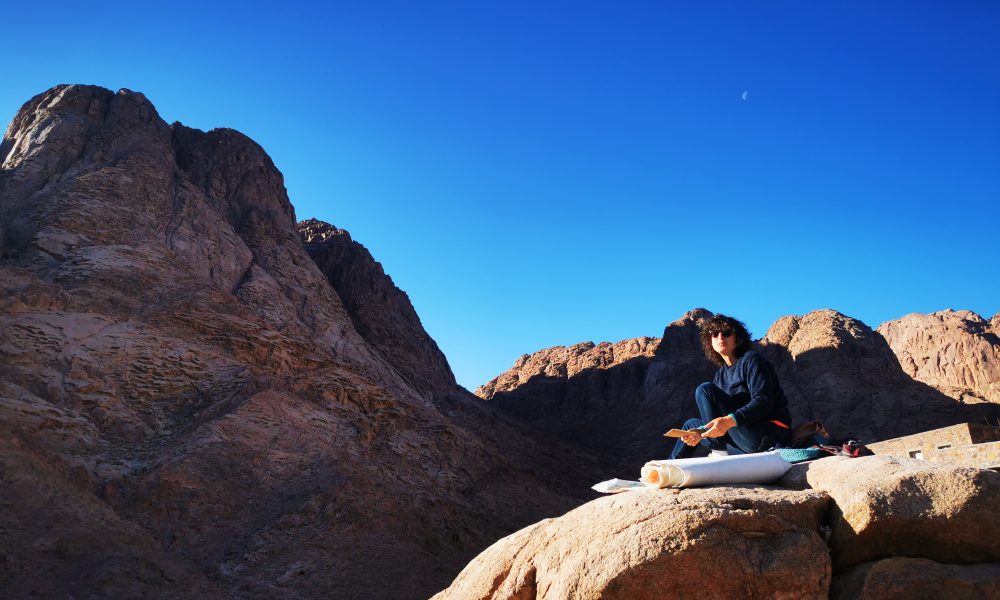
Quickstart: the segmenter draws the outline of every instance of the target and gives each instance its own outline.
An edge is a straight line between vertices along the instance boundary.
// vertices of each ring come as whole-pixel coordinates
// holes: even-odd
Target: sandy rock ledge
[[[651,599],[669,597],[715,597],[826,598],[831,578],[831,564],[820,529],[825,517],[829,497],[822,493],[747,486],[686,490],[637,491],[594,500],[558,518],[545,520],[501,539],[471,562],[448,589],[435,596],[433,600],[516,599]]]

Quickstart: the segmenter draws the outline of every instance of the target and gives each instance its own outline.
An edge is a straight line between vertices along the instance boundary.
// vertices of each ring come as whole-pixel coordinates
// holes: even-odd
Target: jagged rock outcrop
[[[832,589],[835,597],[889,597],[884,590],[914,590],[933,573],[956,579],[949,589],[966,592],[970,598],[990,598],[998,583],[1000,515],[994,509],[1000,496],[1000,473],[936,465],[914,460],[871,457],[852,459],[833,457],[794,466],[775,486],[724,486],[679,490],[638,490],[595,500],[560,517],[537,523],[499,541],[475,558],[435,600],[486,599],[722,597],[729,598],[827,598]],[[896,578],[886,583],[889,572]]]
[[[1000,415],[1000,405],[967,406],[922,383],[915,381],[902,370],[895,356],[884,339],[862,322],[831,310],[818,310],[801,317],[794,316],[784,317],[775,322],[760,343],[761,351],[775,366],[785,392],[795,421],[821,420],[834,435],[873,442],[963,422],[977,422]]]
[[[424,391],[443,393],[453,391],[457,384],[445,357],[431,337],[426,333],[407,295],[397,288],[364,246],[353,240],[348,232],[316,219],[310,219],[297,224],[298,229],[306,250],[334,288],[342,301],[356,329],[372,347],[376,348],[413,388]]]
[[[898,359],[904,371],[912,378],[932,386],[953,398],[967,402],[986,402],[1000,403],[1000,343],[999,314],[989,321],[970,311],[947,310],[928,314],[910,314],[900,319],[884,323],[876,329],[886,340]]]
[[[660,341],[658,338],[642,337],[614,343],[602,342],[598,345],[591,342],[583,342],[569,347],[559,346],[542,350],[530,355],[524,355],[516,361],[512,368],[476,390],[476,394],[485,399],[492,399],[499,393],[513,391],[535,378],[544,378],[563,381],[577,376],[586,371],[597,369],[606,370],[635,359],[652,358]]]
[[[660,434],[697,414],[692,395],[698,384],[711,379],[717,368],[703,356],[698,336],[698,324],[713,313],[698,308],[666,328],[663,339],[641,338],[612,344],[581,344],[544,350],[520,358],[513,368],[475,391],[482,399],[546,432],[555,433],[607,455],[622,458],[615,467],[625,471],[669,452],[670,445]],[[1000,403],[966,405],[908,376],[884,339],[862,322],[831,310],[817,310],[803,316],[785,316],[774,323],[757,348],[775,366],[795,423],[816,419],[822,421],[833,435],[872,442],[967,421],[979,422],[1000,417]]]
[[[710,378],[715,368],[701,353],[698,335],[699,322],[712,314],[697,308],[666,327],[662,339],[644,337],[612,344],[583,343],[568,347],[556,347],[521,357],[510,370],[477,389],[476,394],[501,410],[527,422],[540,430],[592,449],[604,456],[619,470],[634,471],[649,459],[663,454],[666,446],[662,433],[694,410],[693,391],[697,384]]]
[[[517,425],[462,390],[447,391],[448,377],[424,380],[377,344],[391,341],[359,334],[360,308],[346,304],[304,249],[280,174],[260,146],[237,132],[223,129],[206,132],[164,123],[142,93],[73,85],[54,88],[26,102],[7,130],[0,151],[0,492],[5,524],[0,530],[0,597],[172,597],[424,597],[443,586],[481,547],[520,526],[562,512],[591,496],[584,484],[555,477],[567,456],[585,470],[597,469],[588,457],[547,441],[531,440]]]

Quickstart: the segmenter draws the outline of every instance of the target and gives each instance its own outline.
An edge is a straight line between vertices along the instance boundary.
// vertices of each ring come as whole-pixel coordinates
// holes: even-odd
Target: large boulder
[[[823,493],[745,486],[708,489],[668,490],[640,490],[594,500],[556,519],[545,520],[498,541],[467,566],[450,587],[435,596],[435,600],[621,599],[636,600],[678,597],[737,598],[827,598],[832,567],[820,532],[829,499]]]
[[[994,598],[1000,581],[1000,526],[1000,473],[877,456],[853,459],[833,457],[796,465],[778,482],[780,486],[724,486],[676,490],[636,490],[592,501],[556,519],[544,520],[497,542],[476,558],[436,600],[476,599],[717,597],[722,598],[824,598],[832,591],[835,598],[955,597]]]
[[[1000,473],[979,469],[957,467],[887,456],[872,456],[860,458],[831,457],[794,466],[781,480],[781,484],[792,488],[822,490],[832,497],[830,546],[835,568],[840,570],[860,563],[893,556],[905,556],[925,558],[944,563],[967,564],[1000,562]]]
[[[966,600],[993,600],[1000,597],[1000,564],[966,565],[944,564],[922,558],[894,557],[874,562],[864,563],[834,577],[830,597],[834,600],[895,600],[900,598],[917,599],[960,598]]]

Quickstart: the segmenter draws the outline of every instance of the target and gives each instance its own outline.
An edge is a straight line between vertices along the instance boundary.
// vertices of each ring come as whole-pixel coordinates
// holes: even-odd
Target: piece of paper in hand
[[[706,431],[703,427],[691,430],[671,429],[663,435],[666,437],[675,438],[679,438],[696,431],[699,433],[703,433]]]

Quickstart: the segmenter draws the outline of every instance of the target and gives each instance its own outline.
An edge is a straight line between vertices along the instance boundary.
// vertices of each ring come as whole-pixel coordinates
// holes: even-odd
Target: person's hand
[[[703,431],[699,429],[689,430],[689,434],[682,436],[681,439],[686,445],[691,446],[695,446],[699,443],[702,438],[701,431]]]
[[[736,426],[735,420],[732,417],[726,416],[713,419],[705,426],[707,430],[699,437],[715,438],[723,436],[730,429]]]

